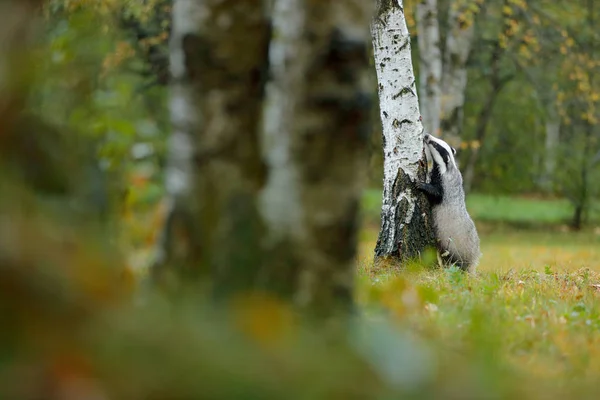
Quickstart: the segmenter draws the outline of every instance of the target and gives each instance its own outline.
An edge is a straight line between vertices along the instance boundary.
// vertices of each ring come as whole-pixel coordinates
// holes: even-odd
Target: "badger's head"
[[[456,150],[444,141],[429,134],[424,134],[424,146],[428,164],[432,163],[432,170],[437,169],[442,176],[449,172],[458,172],[458,168],[454,157],[456,154]]]

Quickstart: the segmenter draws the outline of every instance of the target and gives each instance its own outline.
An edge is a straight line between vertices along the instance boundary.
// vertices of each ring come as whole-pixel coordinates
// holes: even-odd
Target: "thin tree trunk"
[[[581,160],[580,175],[580,186],[575,197],[574,212],[571,223],[571,228],[578,231],[583,227],[589,206],[589,168],[591,168],[592,163],[590,163],[590,143],[593,133],[593,126],[589,121],[584,121],[585,131],[583,153]]]
[[[493,87],[488,96],[478,115],[475,131],[475,138],[477,142],[482,143],[485,137],[488,125],[491,118],[495,102],[499,92]],[[471,190],[474,177],[475,168],[479,157],[480,146],[472,149],[467,160],[464,172],[464,182],[463,184],[465,193],[469,193]]]
[[[491,71],[489,76],[490,82],[490,91],[483,106],[479,113],[476,124],[475,133],[475,138],[479,145],[471,150],[464,170],[463,183],[465,193],[470,193],[474,179],[475,169],[479,156],[480,149],[484,142],[487,131],[488,124],[491,119],[495,102],[504,86],[513,78],[513,74],[502,77],[500,70],[500,64],[505,53],[505,49],[501,46],[499,38],[495,43],[490,57]],[[510,25],[508,19],[504,19],[501,33],[505,34]],[[506,0],[503,4],[508,4]]]
[[[589,211],[590,199],[589,186],[590,182],[589,175],[589,169],[593,166],[594,160],[590,161],[591,156],[590,152],[591,148],[591,142],[594,132],[594,124],[585,118],[583,122],[585,129],[583,155],[581,162],[581,168],[580,172],[581,186],[577,195],[574,213],[571,225],[574,230],[579,230],[583,227],[586,217],[587,212]],[[594,0],[587,0],[586,4],[587,12],[587,20],[589,32],[595,32]],[[595,49],[595,43],[593,35],[587,44],[588,53],[591,59],[594,59]],[[590,73],[589,80],[590,86],[593,87],[594,79],[593,73]]]
[[[423,150],[423,128],[420,117],[419,107],[411,56],[410,36],[406,25],[402,1],[386,0],[378,0],[378,8],[372,26],[372,32],[379,91],[380,111],[383,130],[384,174],[384,187],[381,217],[381,228],[375,251],[375,260],[380,261],[390,257],[401,262],[416,258],[429,246],[435,245],[430,220],[430,207],[425,197],[414,189],[413,183],[417,178],[424,179],[425,167],[421,162]]]
[[[538,176],[538,185],[545,191],[550,193],[553,189],[553,185],[555,177],[556,161],[559,142],[561,121],[556,104],[556,93],[548,82],[544,77],[542,71],[540,71],[526,67],[517,62],[517,65],[524,74],[527,79],[533,86],[537,92],[540,105],[544,110],[544,150],[541,156],[536,156],[536,165],[540,165]],[[541,163],[537,160],[541,160]]]
[[[170,149],[166,180],[169,208],[169,214],[161,240],[155,272],[157,278],[166,278],[162,272],[176,271],[175,276],[211,277],[218,295],[251,289],[255,282],[260,264],[260,251],[261,225],[256,204],[257,193],[262,186],[265,174],[258,145],[258,127],[263,94],[263,73],[267,65],[268,27],[261,0],[175,0],[173,7],[173,23],[170,47],[171,71],[172,78],[170,108],[173,130],[169,142]]]
[[[270,54],[273,81],[267,87],[268,95],[264,115],[264,150],[270,173],[265,189],[261,195],[261,211],[268,228],[266,268],[262,277],[266,285],[287,296],[291,296],[299,307],[321,315],[331,315],[340,308],[347,309],[352,303],[352,295],[357,233],[357,216],[362,185],[361,175],[366,165],[366,148],[368,140],[370,105],[369,64],[367,46],[369,38],[368,26],[371,10],[367,3],[356,0],[329,2],[318,0],[276,0],[273,11],[274,31]]]
[[[457,3],[451,4],[448,14],[448,31],[446,36],[443,60],[441,113],[441,133],[445,140],[457,147],[460,145],[463,120],[465,97],[467,82],[467,62],[472,49],[472,45],[475,31],[474,20],[479,11],[475,13],[461,9]],[[470,16],[471,20],[466,19],[466,15]]]
[[[420,64],[420,79],[419,90],[420,108],[424,126],[427,131],[435,135],[439,135],[440,126],[442,65],[442,56],[440,46],[440,35],[438,17],[437,0],[420,0],[417,5],[416,14],[416,20],[418,31],[418,40]]]
[[[542,188],[548,192],[552,191],[556,166],[557,151],[560,135],[560,117],[553,103],[548,102],[546,106],[545,127],[544,166],[543,175],[541,180]]]

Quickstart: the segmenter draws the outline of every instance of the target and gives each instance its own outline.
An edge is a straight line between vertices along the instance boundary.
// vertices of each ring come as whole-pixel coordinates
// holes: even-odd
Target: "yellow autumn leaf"
[[[568,47],[573,47],[573,46],[575,43],[574,39],[570,37],[568,37],[565,42]]]
[[[272,346],[290,337],[293,332],[296,322],[294,313],[289,305],[271,296],[265,294],[253,293],[238,296],[233,300],[231,304],[234,320],[241,331],[262,345],[267,346]]]

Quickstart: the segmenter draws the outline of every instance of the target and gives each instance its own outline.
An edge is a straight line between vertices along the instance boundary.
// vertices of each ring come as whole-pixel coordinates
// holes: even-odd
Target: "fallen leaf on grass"
[[[425,305],[425,309],[430,312],[433,313],[437,312],[438,310],[438,306],[432,303],[428,303]]]

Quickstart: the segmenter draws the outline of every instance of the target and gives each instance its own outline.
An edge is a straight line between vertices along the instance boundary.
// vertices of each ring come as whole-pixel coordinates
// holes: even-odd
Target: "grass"
[[[482,356],[495,365],[503,365],[533,382],[544,381],[567,385],[579,379],[591,384],[600,374],[600,315],[599,293],[600,273],[585,269],[569,272],[548,270],[541,272],[524,269],[498,273],[483,271],[478,277],[472,278],[456,270],[421,271],[404,274],[379,274],[372,277],[367,266],[361,274],[360,299],[366,306],[375,305],[386,309],[423,338],[444,348],[472,359]]]
[[[364,202],[368,222],[361,237],[358,297],[365,308],[383,308],[421,337],[453,353],[461,354],[472,361],[480,357],[499,368],[503,366],[512,371],[532,387],[576,390],[581,387],[581,395],[595,385],[600,375],[600,231],[592,226],[581,232],[571,232],[561,224],[570,216],[569,204],[561,200],[539,200],[478,195],[470,196],[468,207],[478,226],[483,256],[476,277],[468,276],[454,269],[438,270],[419,269],[400,272],[394,269],[374,269],[371,262],[378,231],[373,207],[378,207],[380,193],[374,191],[366,194]]]

